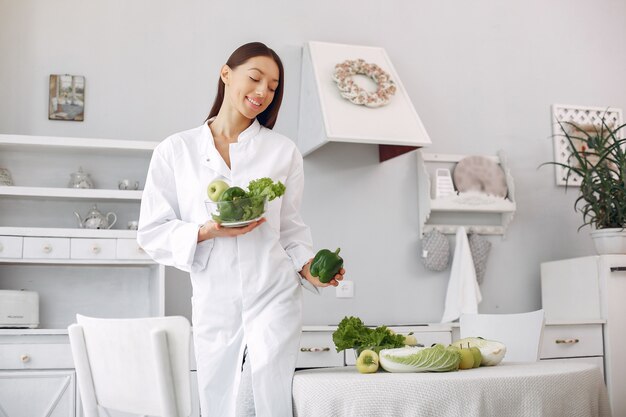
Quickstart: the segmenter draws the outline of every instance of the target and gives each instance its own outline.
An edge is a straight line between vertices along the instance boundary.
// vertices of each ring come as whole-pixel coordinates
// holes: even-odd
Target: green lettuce
[[[286,189],[285,185],[280,182],[274,183],[271,178],[264,177],[262,178],[250,181],[248,187],[248,191],[246,195],[247,198],[256,197],[267,197],[268,202],[274,199],[283,195]]]
[[[373,350],[377,353],[384,349],[396,348],[405,346],[405,337],[402,335],[394,334],[385,326],[380,326],[373,329],[365,326],[359,317],[345,317],[339,324],[337,329],[333,334],[333,340],[335,344],[337,352],[347,349],[355,349],[360,350],[365,348]]]

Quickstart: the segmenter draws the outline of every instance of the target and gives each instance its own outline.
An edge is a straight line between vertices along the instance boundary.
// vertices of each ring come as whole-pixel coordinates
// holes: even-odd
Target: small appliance
[[[37,328],[39,325],[39,296],[37,292],[25,290],[0,290],[0,328]]]

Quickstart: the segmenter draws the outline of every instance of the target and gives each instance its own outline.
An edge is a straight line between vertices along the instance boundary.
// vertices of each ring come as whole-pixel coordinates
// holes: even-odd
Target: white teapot
[[[95,204],[94,204],[93,208],[88,213],[84,220],[81,217],[76,211],[74,213],[78,220],[80,228],[95,229],[109,229],[117,222],[117,217],[115,213],[111,212],[104,214],[100,212]],[[109,220],[111,217],[112,221]]]

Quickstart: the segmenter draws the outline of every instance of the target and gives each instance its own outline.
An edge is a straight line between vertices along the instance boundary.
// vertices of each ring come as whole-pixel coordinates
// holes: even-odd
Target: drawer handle
[[[299,350],[301,350],[301,352],[325,352],[330,351],[330,348],[328,347],[303,347]]]
[[[96,254],[100,253],[101,249],[99,245],[95,244],[94,244],[91,249],[92,253]]]
[[[574,344],[579,343],[579,339],[556,339],[555,342],[557,344]]]
[[[51,253],[53,248],[51,244],[47,243],[43,245],[42,249],[44,253]]]
[[[21,355],[20,358],[21,362],[26,363],[30,361],[30,356],[25,354]]]

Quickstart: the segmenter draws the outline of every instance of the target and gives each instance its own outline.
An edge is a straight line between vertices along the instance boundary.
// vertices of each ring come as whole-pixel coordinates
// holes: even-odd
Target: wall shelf
[[[0,235],[9,236],[22,236],[45,237],[66,237],[89,238],[123,238],[136,239],[137,232],[133,230],[105,229],[92,229],[70,228],[55,228],[33,227],[0,227]]]
[[[24,289],[38,291],[40,298],[40,326],[43,335],[50,329],[65,328],[75,320],[76,313],[105,317],[111,316],[129,317],[162,316],[164,312],[164,266],[155,263],[139,247],[136,241],[137,232],[126,228],[127,222],[138,219],[142,190],[117,190],[118,180],[125,179],[142,182],[145,177],[152,153],[157,143],[142,141],[1,134],[0,139],[0,166],[10,169],[15,186],[0,186],[0,289]],[[95,202],[104,214],[109,211],[117,213],[116,229],[80,229],[73,212],[83,215]],[[96,187],[92,189],[65,188],[70,176],[80,166],[91,175]]]
[[[84,189],[66,188],[44,187],[16,186],[0,186],[0,196],[22,197],[27,198],[42,199],[80,199],[104,201],[117,200],[130,200],[141,201],[142,190],[126,190],[104,189]]]
[[[504,235],[509,224],[512,220],[516,210],[514,182],[504,156],[501,152],[496,156],[486,156],[500,165],[505,173],[508,192],[507,199],[502,199],[493,197],[476,199],[469,195],[460,195],[456,194],[438,198],[433,198],[434,193],[432,181],[436,168],[447,168],[452,172],[454,165],[468,155],[427,153],[417,150],[418,182],[419,231],[420,237],[434,229],[446,234],[454,234],[459,226],[464,226],[468,233],[473,233],[488,235]]]

